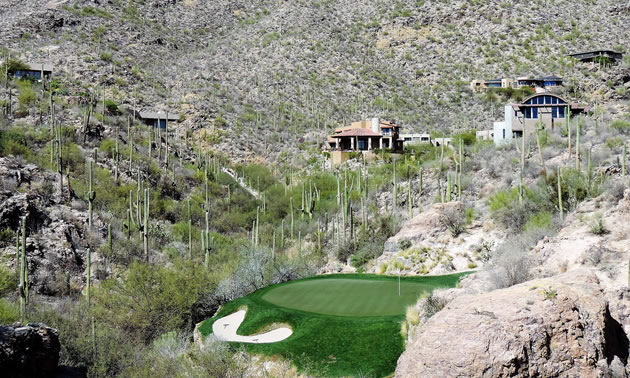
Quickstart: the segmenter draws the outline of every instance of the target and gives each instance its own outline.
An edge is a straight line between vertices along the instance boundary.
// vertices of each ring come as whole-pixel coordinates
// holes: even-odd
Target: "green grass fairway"
[[[202,335],[206,336],[212,333],[212,325],[215,320],[246,306],[248,310],[246,318],[237,332],[242,335],[254,334],[272,323],[289,323],[294,331],[292,336],[281,342],[270,344],[250,344],[230,343],[236,346],[244,346],[248,352],[290,359],[302,371],[317,376],[362,376],[379,377],[389,375],[395,370],[397,359],[403,351],[404,343],[400,333],[400,322],[404,319],[406,306],[415,303],[420,294],[438,287],[454,287],[462,274],[444,276],[422,277],[401,277],[401,296],[398,298],[398,277],[370,275],[326,275],[269,286],[244,297],[225,304],[216,316],[205,321],[200,328]]]
[[[351,279],[338,278],[338,279],[313,280],[299,281],[279,286],[267,291],[261,298],[270,303],[286,308],[322,314],[342,316],[391,316],[404,314],[407,306],[416,302],[420,294],[431,291],[435,286],[428,284],[401,279],[401,296],[398,295],[398,280],[382,280]]]

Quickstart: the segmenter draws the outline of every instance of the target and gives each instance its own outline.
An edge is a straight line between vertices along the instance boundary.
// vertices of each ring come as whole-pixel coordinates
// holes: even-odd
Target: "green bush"
[[[31,154],[30,149],[27,144],[27,139],[23,131],[16,128],[6,130],[0,130],[0,156],[6,156],[10,155],[17,156],[22,156],[28,158]]]
[[[625,120],[621,120],[617,119],[619,120],[615,120],[610,124],[611,128],[615,129],[621,132],[626,133],[630,131],[630,122]]]
[[[15,291],[17,287],[17,281],[18,281],[16,272],[8,269],[8,268],[0,265],[0,297],[4,296],[10,293]]]
[[[104,102],[106,111],[110,115],[117,115],[119,114],[119,110],[118,105],[115,101],[110,99],[106,99]]]
[[[106,62],[111,62],[113,57],[112,53],[108,52],[101,52],[99,58],[100,56],[100,59]]]
[[[19,311],[18,307],[14,304],[4,299],[0,298],[0,324],[11,324],[19,320],[20,316],[19,315]]]
[[[19,91],[18,100],[21,105],[28,106],[34,104],[37,99],[37,96],[34,90],[30,81],[26,80],[18,80],[18,89]]]
[[[544,229],[548,229],[552,224],[552,213],[548,211],[543,211],[532,215],[527,222],[523,227],[523,230],[527,231],[533,229],[541,228]]]

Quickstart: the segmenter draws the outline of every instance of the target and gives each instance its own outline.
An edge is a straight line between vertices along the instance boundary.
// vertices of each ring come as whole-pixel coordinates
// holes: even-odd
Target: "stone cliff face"
[[[39,323],[34,323],[24,326],[0,326],[0,374],[5,377],[43,377],[54,376],[59,359],[60,344],[58,338],[58,331]]]
[[[98,216],[94,215],[94,232],[90,235],[87,230],[87,213],[84,209],[76,208],[81,203],[60,199],[56,175],[44,171],[31,164],[24,164],[15,158],[0,158],[0,229],[18,229],[22,215],[26,217],[26,226],[28,235],[26,248],[29,273],[29,281],[35,293],[47,295],[78,293],[84,285],[86,250],[90,246],[95,250],[102,242],[106,228]],[[8,258],[9,264],[16,264],[14,243],[0,242],[0,248]],[[91,259],[101,266],[102,257],[95,253]]]
[[[621,326],[610,314],[608,303],[604,300],[597,277],[590,270],[577,270],[551,278],[531,281],[509,288],[479,295],[466,295],[456,298],[418,330],[414,339],[400,358],[396,372],[396,377],[427,377],[466,376],[483,377],[506,376],[576,376],[585,377],[608,376],[626,376],[626,367],[628,355],[628,339]]]

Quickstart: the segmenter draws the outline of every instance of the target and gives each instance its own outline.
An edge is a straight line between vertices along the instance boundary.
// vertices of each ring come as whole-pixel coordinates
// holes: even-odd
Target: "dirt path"
[[[257,199],[260,199],[260,193],[254,189],[248,186],[244,179],[242,177],[238,177],[231,169],[223,167],[222,171],[230,176],[244,189],[250,194]]]

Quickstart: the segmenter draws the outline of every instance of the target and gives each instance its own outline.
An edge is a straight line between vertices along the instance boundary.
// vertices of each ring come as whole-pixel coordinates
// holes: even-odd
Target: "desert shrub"
[[[7,70],[9,74],[13,74],[18,71],[24,70],[28,70],[30,67],[25,63],[18,59],[14,58],[9,58],[6,66],[9,69]],[[3,74],[6,71],[2,70]],[[1,67],[3,69],[6,67]],[[3,66],[5,66],[4,63]]]
[[[27,158],[31,155],[31,151],[27,144],[27,139],[23,131],[17,128],[13,128],[8,130],[0,130],[0,156],[7,156],[9,155],[26,157]]]
[[[621,120],[619,119],[611,122],[610,127],[618,131],[623,133],[627,133],[630,132],[630,122],[625,120]]]
[[[401,326],[400,333],[401,336],[405,341],[408,337],[409,327],[407,321],[404,320],[400,322]]]
[[[15,291],[17,287],[17,281],[18,281],[16,272],[10,270],[4,266],[0,266],[0,297],[4,296],[10,293]]]
[[[15,322],[19,319],[20,315],[18,307],[13,303],[6,300],[0,297],[0,324],[10,324]]]
[[[135,263],[131,264],[124,280],[110,279],[103,281],[94,291],[94,312],[97,320],[105,325],[116,326],[128,333],[143,343],[147,343],[159,335],[172,330],[180,329],[190,322],[192,307],[199,297],[212,288],[206,287],[206,272],[203,267],[188,262],[182,263],[176,261],[176,265],[169,268]]]
[[[426,319],[430,318],[435,314],[440,311],[446,306],[447,302],[445,299],[440,297],[433,292],[431,292],[425,296],[421,306],[422,310],[422,316]]]
[[[407,239],[401,239],[398,244],[399,249],[404,250],[409,249],[412,245],[411,241]]]
[[[594,235],[598,235],[600,236],[609,233],[609,231],[605,226],[601,214],[596,214],[591,220],[590,218],[589,224],[590,230]]]
[[[415,306],[408,306],[406,312],[406,321],[410,324],[415,326],[419,324],[420,320],[420,314],[418,310]]]
[[[551,235],[555,230],[538,228],[536,229],[531,229],[517,236],[508,239],[497,248],[490,262],[490,276],[494,286],[497,289],[509,287],[526,281],[530,279],[531,260],[529,254],[529,252],[542,237],[547,235]]]
[[[466,230],[466,219],[465,214],[453,208],[450,208],[444,211],[440,220],[441,224],[448,229],[453,237],[457,237]]]
[[[624,191],[630,187],[630,182],[626,177],[621,179],[611,180],[605,182],[603,190],[604,190],[606,199],[612,203],[616,203],[624,198]]]
[[[524,229],[525,226],[531,217],[542,212],[553,212],[555,207],[551,197],[550,192],[544,182],[540,181],[537,185],[532,188],[523,187],[523,197],[522,204],[519,200],[519,190],[517,187],[509,190],[503,190],[496,193],[489,198],[488,202],[491,212],[493,218],[508,228],[518,232]]]
[[[21,105],[28,106],[34,104],[37,99],[37,96],[34,89],[33,90],[32,83],[28,80],[18,80],[18,88],[19,92],[18,96],[18,100]]]
[[[108,114],[111,115],[118,115],[119,113],[118,105],[114,100],[110,99],[106,99],[104,103],[105,103],[105,108]]]
[[[476,143],[476,131],[474,130],[469,130],[467,131],[461,132],[454,135],[452,141],[452,145],[456,147],[459,146],[460,141],[462,141],[464,145],[468,146],[472,145]]]
[[[553,216],[551,212],[547,211],[543,211],[532,215],[527,222],[523,227],[525,231],[538,228],[547,228],[551,226],[552,222],[552,218]]]

